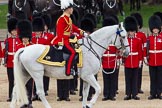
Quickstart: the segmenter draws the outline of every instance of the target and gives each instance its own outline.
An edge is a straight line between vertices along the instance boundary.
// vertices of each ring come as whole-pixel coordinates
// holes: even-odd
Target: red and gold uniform
[[[75,32],[81,35],[83,35],[83,31],[77,27],[73,24],[72,25],[72,21],[70,17],[65,14],[64,14],[58,19],[57,24],[56,33],[56,37],[52,40],[51,44],[54,45],[59,45],[61,42],[67,50],[67,53],[70,53],[70,56],[68,61],[66,65],[66,75],[70,75],[71,69],[70,71],[72,64],[73,60],[75,56],[75,52],[76,53],[74,49],[71,46],[69,40],[72,33]]]
[[[45,43],[44,41],[44,45],[51,45],[51,43],[52,39],[53,41],[54,35],[48,32],[44,32],[42,38],[43,36]]]
[[[148,62],[150,67],[151,66],[162,66],[162,61],[158,59],[161,58],[162,58],[162,35],[160,34],[156,36],[154,36],[152,35],[148,37],[148,39],[150,44],[149,47],[150,45],[149,50],[149,56],[148,54],[149,57]]]
[[[125,67],[130,68],[138,68],[139,67],[139,63],[142,59],[142,44],[141,40],[135,37],[128,37],[128,41],[130,46],[130,52],[128,57],[126,58],[125,59],[125,64],[124,62],[125,66]]]

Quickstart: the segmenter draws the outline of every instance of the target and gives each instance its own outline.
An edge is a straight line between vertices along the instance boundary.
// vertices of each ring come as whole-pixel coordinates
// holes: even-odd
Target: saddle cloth
[[[46,46],[45,50],[44,51],[41,55],[37,60],[37,62],[48,65],[55,66],[65,66],[66,60],[65,61],[63,54],[64,56],[64,54],[63,50],[59,50],[55,48],[52,46]],[[82,52],[81,48],[75,49],[76,51],[77,54],[78,52],[79,58],[77,61],[77,67],[82,67]]]

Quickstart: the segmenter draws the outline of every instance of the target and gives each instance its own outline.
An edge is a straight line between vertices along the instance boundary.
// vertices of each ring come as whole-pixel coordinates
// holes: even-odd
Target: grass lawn
[[[144,23],[144,27],[147,27],[148,25],[148,20],[151,15],[155,12],[157,11],[161,11],[162,13],[162,5],[151,5],[153,6],[147,5],[143,5],[140,11],[138,12],[142,14]],[[7,9],[7,5],[0,5],[0,29],[6,29],[6,20],[7,22],[6,16],[8,7]],[[129,10],[129,5],[124,5],[125,16],[127,16],[131,14],[131,13]],[[123,17],[119,14],[119,17],[120,21],[123,21]],[[97,25],[99,26],[97,27],[101,27],[101,23]],[[137,11],[133,11],[131,12],[136,12]]]
[[[5,29],[7,24],[7,21],[6,16],[8,8],[7,5],[0,5],[0,29]]]

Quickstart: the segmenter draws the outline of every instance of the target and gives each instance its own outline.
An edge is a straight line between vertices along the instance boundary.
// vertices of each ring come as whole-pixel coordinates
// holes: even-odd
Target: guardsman
[[[31,43],[32,33],[32,25],[30,21],[26,20],[22,20],[20,21],[19,21],[17,26],[18,34],[19,37],[21,41],[21,43],[16,46],[16,50],[20,49],[21,48],[26,47],[33,44]],[[30,78],[26,85],[27,91],[27,92],[29,103],[26,105],[21,106],[21,108],[27,107],[29,108],[33,108],[32,105],[32,99],[31,101],[32,97],[33,89],[34,87],[33,80],[34,79]]]
[[[138,25],[138,29],[136,37],[140,39],[141,39],[142,44],[143,58],[146,57],[146,55],[144,55],[144,53],[146,50],[146,37],[145,33],[141,31],[141,30],[143,26],[143,21],[142,17],[140,13],[132,13],[131,16],[134,16],[136,18]],[[139,66],[138,77],[138,93],[143,93],[141,94],[145,93],[141,90],[142,79],[142,75],[143,63],[143,59],[142,60],[142,64],[140,68]]]
[[[160,34],[161,30],[162,22],[158,16],[154,15],[149,18],[149,28],[151,32],[151,35],[147,38],[149,42],[150,45],[148,45],[149,49],[148,47],[149,52],[147,56],[148,56],[148,58],[144,58],[145,62],[145,63],[149,65],[150,84],[150,96],[147,98],[150,100],[158,98],[158,99],[162,99],[161,93],[162,83],[162,61],[158,59],[162,58],[162,35]]]
[[[71,69],[76,52],[75,51],[70,45],[69,39],[72,33],[75,32],[79,34],[81,35],[79,36],[87,36],[87,34],[83,32],[84,31],[80,29],[73,24],[72,25],[72,21],[70,17],[70,16],[73,12],[73,0],[61,0],[61,8],[63,11],[63,15],[60,16],[57,22],[56,29],[56,38],[53,39],[51,43],[57,47],[60,45],[62,45],[64,50],[65,50],[65,52],[70,54],[70,55],[66,63],[66,72],[65,72],[67,76],[71,75],[72,74],[73,76],[73,71],[71,74]]]
[[[130,100],[131,98],[135,100],[139,100],[141,99],[137,96],[138,92],[138,86],[137,88],[138,79],[138,68],[141,67],[142,61],[142,43],[140,39],[136,37],[138,28],[137,26],[137,22],[135,18],[131,16],[130,16],[126,17],[126,18],[124,22],[125,28],[128,34],[128,40],[130,47],[130,52],[128,57],[127,58],[123,58],[124,60],[125,73],[126,89],[126,97],[124,97],[124,100]]]
[[[86,16],[85,18],[85,15],[81,21],[80,25],[81,29],[83,29],[86,33],[90,34],[94,32],[96,24],[95,24],[94,20]],[[78,100],[81,101],[83,100],[82,94],[83,86],[83,81],[80,77],[80,83],[79,96],[80,96],[82,97]],[[95,90],[94,89],[94,88],[90,86],[90,87],[87,100],[90,101],[92,99],[92,95],[93,95]],[[97,79],[97,75],[95,75],[96,80]]]
[[[54,35],[49,31],[51,27],[51,16],[47,14],[45,14],[41,16],[44,21],[45,25],[44,24],[44,29],[43,36],[42,36],[44,39],[45,43],[43,44],[47,45],[51,45],[51,42],[54,37]],[[45,94],[47,97],[48,93],[47,91],[49,90],[49,84],[50,78],[46,76],[44,76],[43,78],[44,88]]]
[[[16,31],[17,22],[18,22],[16,18],[10,18],[7,23],[8,29],[8,33],[10,34],[8,34],[6,39],[5,42],[4,57],[4,66],[7,67],[7,72],[9,84],[9,96],[7,100],[7,101],[11,101],[12,96],[12,92],[14,84],[14,80],[13,69],[13,61],[14,55],[16,51],[16,47],[20,42],[19,38],[17,36],[17,29]]]
[[[108,51],[105,51],[105,52],[102,57],[102,63],[103,71],[102,69],[103,75],[103,89],[104,87],[103,92],[104,98],[101,100],[104,101],[109,100],[109,99],[113,101],[115,101],[116,92],[117,86],[116,88],[117,73],[118,73],[117,70],[117,62],[118,56],[116,54],[118,51],[116,47],[112,44],[111,43],[108,47]],[[111,16],[107,17],[103,20],[102,26],[104,27],[105,26],[110,26],[118,24],[118,21],[114,18]]]
[[[162,22],[162,12],[155,12],[154,15],[156,15],[160,17],[160,18]],[[162,25],[161,28],[161,33],[159,34],[162,34]]]

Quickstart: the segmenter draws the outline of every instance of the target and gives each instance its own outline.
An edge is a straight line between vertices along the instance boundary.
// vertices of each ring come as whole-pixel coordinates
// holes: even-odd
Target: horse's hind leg
[[[83,108],[86,108],[87,100],[88,95],[90,86],[90,84],[86,83],[88,82],[83,81],[83,86],[82,95],[83,99],[82,104]]]
[[[89,83],[91,87],[92,86],[95,90],[95,93],[93,97],[90,102],[91,103],[87,105],[89,106],[87,107],[92,108],[92,105],[96,103],[98,97],[101,92],[101,88],[99,84],[95,78],[94,75],[90,75],[88,76],[85,78],[84,78],[86,82],[87,80],[88,85]]]
[[[43,85],[43,74],[42,76],[38,76],[35,78],[34,79],[36,86],[37,94],[41,100],[45,107],[46,108],[52,108],[48,102],[45,96]]]

